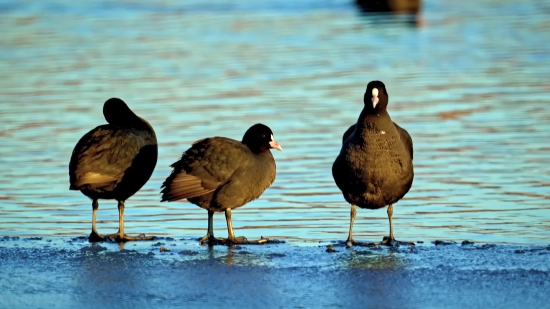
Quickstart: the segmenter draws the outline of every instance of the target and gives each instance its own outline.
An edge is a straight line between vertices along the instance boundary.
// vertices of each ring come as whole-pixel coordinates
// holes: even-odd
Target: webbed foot
[[[349,248],[353,246],[368,246],[370,247],[379,245],[381,243],[373,242],[359,242],[352,239],[348,239],[345,244],[347,248]]]
[[[97,231],[93,230],[92,231],[88,238],[89,242],[101,242],[106,240],[104,236],[98,233]]]
[[[116,242],[138,241],[147,240],[151,240],[155,239],[155,236],[146,236],[145,234],[141,234],[136,237],[126,235],[125,233],[123,236],[119,233],[115,233],[108,236],[109,240],[113,240]]]
[[[223,238],[217,238],[208,234],[206,234],[206,235],[199,239],[200,245],[206,245],[210,246],[219,245],[223,245],[227,243],[227,239]]]
[[[412,246],[414,247],[415,246],[414,242],[400,241],[399,241],[392,237],[386,236],[385,235],[383,239],[380,243],[381,245],[392,246],[399,246],[403,245]]]
[[[217,238],[211,237],[207,235],[202,238],[201,239],[201,244],[206,243],[207,241],[208,245],[235,245],[239,244],[240,245],[253,244],[257,245],[269,243],[269,239],[267,238],[262,237],[261,239],[255,240],[248,240],[246,237],[242,236],[233,238],[235,239],[223,238]]]

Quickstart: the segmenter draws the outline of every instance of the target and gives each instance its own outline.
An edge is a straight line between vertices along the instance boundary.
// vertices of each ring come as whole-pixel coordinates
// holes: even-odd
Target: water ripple
[[[84,133],[103,122],[102,104],[108,97],[120,97],[155,127],[160,143],[159,163],[149,183],[127,202],[126,228],[129,233],[198,237],[205,233],[207,212],[189,203],[159,203],[159,186],[170,172],[169,166],[195,139],[219,135],[240,139],[249,125],[260,121],[269,125],[285,151],[275,153],[278,171],[276,181],[261,198],[233,212],[236,235],[278,237],[294,242],[345,239],[349,222],[349,207],[332,181],[331,165],[341,146],[341,134],[355,121],[362,105],[364,88],[371,79],[382,79],[389,88],[391,117],[409,131],[415,144],[415,181],[409,194],[394,207],[396,237],[410,240],[459,239],[498,242],[533,243],[550,241],[550,148],[547,144],[550,128],[549,88],[550,32],[547,16],[548,2],[483,1],[475,5],[439,0],[426,3],[424,14],[426,27],[415,29],[399,23],[380,23],[381,19],[361,17],[347,1],[273,1],[263,4],[255,1],[175,2],[170,1],[120,2],[114,6],[100,1],[89,4],[54,0],[31,3],[8,1],[1,5],[0,69],[5,73],[1,81],[0,130],[0,234],[32,236],[88,234],[90,226],[91,202],[80,193],[68,190],[68,163],[73,146]],[[359,210],[355,226],[355,238],[377,240],[388,232],[386,210]],[[98,228],[106,233],[117,230],[116,201],[100,201]],[[216,235],[225,236],[224,216],[215,215]]]

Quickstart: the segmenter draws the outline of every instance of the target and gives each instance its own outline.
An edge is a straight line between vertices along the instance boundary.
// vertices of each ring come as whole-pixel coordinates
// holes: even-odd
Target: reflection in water
[[[218,258],[218,261],[226,265],[231,266],[235,265],[235,252],[233,249],[229,248],[228,247],[227,255],[226,255],[222,257]]]
[[[361,250],[361,251],[354,250],[350,252],[349,256],[341,261],[344,267],[352,269],[367,269],[390,270],[395,270],[401,268],[405,266],[405,256],[401,255],[395,254],[391,251],[371,250],[365,251]]]
[[[251,266],[264,265],[270,261],[264,255],[248,251],[241,247],[236,248],[232,247],[228,247],[225,255],[217,257],[216,261],[222,264],[229,266]]]
[[[415,144],[415,181],[407,197],[394,206],[395,237],[408,240],[467,239],[476,241],[534,243],[548,240],[550,183],[550,150],[546,143],[550,131],[549,72],[550,39],[546,15],[536,2],[523,3],[519,10],[516,2],[489,0],[472,5],[463,1],[432,0],[421,9],[429,27],[412,29],[390,22],[378,25],[367,24],[349,1],[331,1],[329,5],[283,0],[255,5],[245,1],[230,7],[234,11],[214,10],[196,1],[164,1],[162,5],[139,6],[124,2],[113,8],[63,0],[46,2],[22,3],[2,13],[0,67],[5,76],[0,82],[0,139],[0,234],[21,236],[88,235],[90,208],[79,192],[68,191],[67,165],[75,141],[101,120],[101,104],[109,97],[121,97],[154,126],[159,144],[159,161],[150,181],[128,201],[132,206],[125,215],[127,230],[162,236],[203,237],[206,219],[203,210],[188,203],[159,203],[159,186],[170,172],[169,164],[194,141],[205,136],[242,137],[242,128],[257,122],[269,123],[286,152],[274,154],[277,165],[277,179],[261,198],[234,212],[234,228],[241,235],[287,239],[295,243],[346,239],[349,222],[349,207],[334,184],[329,170],[341,146],[341,134],[358,118],[367,81],[381,79],[391,90],[391,118],[406,127]],[[388,233],[385,210],[358,211],[354,230],[358,240],[373,241]],[[97,211],[98,230],[117,232],[117,209],[111,202]],[[218,217],[214,223],[215,235],[225,237],[225,222]]]
[[[73,280],[71,293],[77,300],[81,301],[93,295],[118,295],[119,300],[123,300],[131,298],[131,290],[139,286],[154,284],[158,277],[144,276],[143,271],[137,271],[137,269],[142,269],[146,271],[154,261],[153,256],[136,252],[132,250],[108,251],[105,247],[94,244],[89,246],[82,248],[80,254],[67,258],[66,262],[71,266],[65,269],[70,272],[69,275]],[[101,302],[101,297],[96,300]]]
[[[319,247],[281,246],[285,253],[295,255],[289,260],[294,264],[279,263],[272,268],[250,264],[241,267],[229,266],[213,258],[202,258],[201,254],[209,254],[207,249],[188,260],[177,254],[159,255],[148,252],[144,242],[132,243],[140,249],[119,251],[109,246],[89,245],[81,238],[70,244],[59,238],[53,238],[52,246],[42,248],[36,244],[46,244],[52,237],[43,240],[8,239],[0,247],[0,278],[0,302],[2,308],[45,307],[89,308],[91,303],[99,307],[111,307],[114,302],[120,307],[137,308],[147,307],[208,308],[214,307],[257,308],[288,307],[321,308],[339,307],[348,308],[363,307],[367,304],[385,308],[454,308],[482,307],[487,304],[500,309],[511,302],[524,305],[528,308],[545,308],[550,254],[540,254],[548,251],[547,247],[525,246],[522,254],[513,253],[516,246],[494,246],[489,249],[464,250],[462,246],[423,246],[413,254],[395,250],[347,250],[329,254]],[[246,251],[259,255],[274,248],[266,246]],[[347,260],[352,261],[349,268],[344,265],[332,267],[327,264]],[[412,268],[400,265],[409,263],[409,259],[414,261]],[[217,253],[221,256],[227,254],[227,247]]]

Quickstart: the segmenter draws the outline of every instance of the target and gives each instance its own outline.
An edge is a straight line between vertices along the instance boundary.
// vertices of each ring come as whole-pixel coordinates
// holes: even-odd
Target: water
[[[402,247],[360,248],[346,249],[342,246],[334,246],[338,252],[326,253],[325,246],[313,247],[282,245],[223,247],[199,247],[194,239],[161,239],[160,243],[171,251],[160,253],[158,244],[147,242],[126,243],[123,251],[114,243],[91,245],[84,239],[49,237],[38,239],[1,237],[0,242],[0,308],[103,308],[107,307],[128,308],[325,308],[329,307],[344,308],[365,307],[388,308],[481,308],[487,306],[498,308],[548,308],[548,289],[550,285],[550,246],[486,245],[444,245],[420,244],[413,248]]]
[[[285,151],[273,153],[277,163],[277,180],[259,199],[233,212],[235,233],[250,238],[273,237],[297,244],[346,239],[350,210],[331,178],[331,165],[339,151],[342,133],[357,119],[366,85],[372,79],[384,80],[390,96],[389,110],[393,120],[408,130],[415,143],[415,179],[410,193],[394,207],[395,237],[405,240],[466,239],[483,242],[530,244],[547,243],[550,239],[550,148],[547,144],[550,130],[550,66],[550,1],[496,1],[467,2],[436,0],[425,3],[423,15],[425,26],[416,29],[396,18],[364,17],[347,1],[209,1],[98,2],[48,1],[32,2],[0,1],[0,70],[4,73],[0,83],[0,235],[23,236],[84,236],[90,232],[91,202],[79,192],[68,190],[68,164],[73,147],[82,135],[103,122],[102,103],[110,97],[122,97],[137,114],[147,119],[155,128],[159,142],[159,161],[150,182],[126,203],[126,232],[194,238],[206,234],[207,212],[187,202],[160,203],[159,187],[170,172],[169,166],[197,139],[218,135],[240,139],[249,126],[260,121],[270,126]],[[385,210],[358,210],[354,233],[357,240],[379,240],[389,231]],[[98,230],[104,233],[116,232],[118,222],[115,201],[99,201]],[[214,217],[217,236],[226,236],[225,219],[219,214]]]

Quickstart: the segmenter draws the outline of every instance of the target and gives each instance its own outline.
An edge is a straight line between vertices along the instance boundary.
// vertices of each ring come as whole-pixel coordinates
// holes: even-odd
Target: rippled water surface
[[[346,239],[350,206],[344,201],[331,176],[331,166],[340,148],[342,134],[360,113],[365,85],[375,78],[385,82],[390,96],[389,110],[393,120],[408,130],[414,140],[416,177],[410,193],[394,207],[395,237],[408,240],[465,239],[490,242],[537,243],[550,241],[550,43],[550,1],[480,1],[425,1],[422,27],[413,27],[399,18],[361,16],[349,1],[225,1],[89,1],[0,1],[0,69],[3,73],[0,82],[0,235],[41,236],[89,234],[92,203],[78,191],[68,191],[68,164],[72,149],[81,136],[103,122],[102,105],[110,97],[122,97],[136,113],[154,125],[159,141],[159,163],[149,183],[126,203],[126,232],[171,236],[204,236],[207,222],[206,211],[186,202],[160,203],[159,187],[170,171],[169,167],[195,139],[218,135],[239,139],[250,125],[259,122],[269,125],[285,151],[274,153],[278,168],[276,182],[257,200],[232,212],[236,235],[274,237],[296,243]],[[354,231],[356,239],[380,240],[388,231],[386,210],[358,210]],[[98,228],[101,233],[115,232],[119,223],[115,201],[100,201]],[[217,214],[215,225],[218,237],[226,235],[224,215]]]

